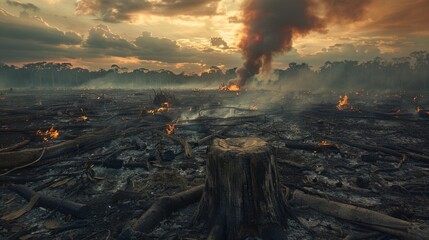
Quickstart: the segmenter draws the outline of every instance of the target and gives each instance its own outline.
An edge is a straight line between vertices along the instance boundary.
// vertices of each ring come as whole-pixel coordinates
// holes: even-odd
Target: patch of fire
[[[223,83],[219,86],[218,90],[219,89],[221,91],[228,91],[237,92],[241,90],[239,85],[235,84],[229,84],[227,85]]]
[[[169,135],[175,134],[174,133],[176,129],[176,125],[178,124],[179,120],[177,119],[176,121],[170,124],[167,124],[166,133]]]
[[[258,110],[257,105],[250,105],[249,108],[249,110],[257,110],[257,108]]]
[[[55,130],[53,125],[51,128],[45,131],[39,130],[36,131],[36,135],[41,136],[43,140],[43,142],[48,142],[50,140],[55,139],[59,137],[59,130]]]
[[[215,139],[210,149],[207,164],[207,176],[203,195],[199,205],[196,221],[204,221],[211,229],[208,239],[244,239],[248,237],[258,237],[264,239],[286,239],[283,226],[286,226],[287,206],[280,188],[275,158],[267,142],[259,138],[228,138],[226,139]]]
[[[326,140],[322,140],[318,145],[318,147],[322,148],[322,149],[336,152],[339,151],[339,146],[338,144],[334,144],[330,143]]]
[[[341,96],[339,97],[340,99],[337,105],[336,104],[337,109],[342,111],[347,110],[352,110],[354,109],[350,103],[348,101],[348,96],[346,95],[343,96],[345,97]]]
[[[163,102],[162,104],[161,102],[161,107],[156,109],[154,109],[146,110],[146,113],[154,115],[159,112],[168,112],[170,109],[170,103],[168,102]]]

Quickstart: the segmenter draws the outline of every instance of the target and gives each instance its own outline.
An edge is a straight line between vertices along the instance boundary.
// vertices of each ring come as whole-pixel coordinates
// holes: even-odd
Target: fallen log
[[[293,206],[305,206],[321,213],[329,215],[341,219],[369,228],[392,235],[406,239],[419,240],[427,239],[429,235],[429,226],[410,222],[399,219],[367,209],[355,206],[337,202],[310,195],[297,190],[295,190],[291,195],[288,202]]]
[[[318,152],[324,152],[328,151],[335,152],[339,152],[339,149],[337,145],[331,144],[312,144],[300,143],[288,141],[284,143],[286,147],[292,149],[296,149],[309,151]]]
[[[34,191],[22,185],[17,185],[11,184],[13,185],[8,186],[8,189],[16,193],[24,198],[28,201],[37,194],[41,195],[36,204],[36,206],[42,207],[53,210],[61,212],[65,214],[69,214],[75,217],[80,218],[87,218],[89,211],[87,205],[74,202],[67,200],[62,199],[44,195],[40,193]]]
[[[342,143],[350,146],[369,151],[376,152],[380,152],[394,156],[398,157],[402,157],[407,156],[412,159],[429,163],[429,157],[421,154],[413,153],[409,152],[403,153],[384,147],[375,146],[363,144],[356,143],[349,141],[337,138],[329,137],[326,138],[328,139]]]
[[[3,152],[9,152],[22,147],[28,144],[29,142],[30,144],[30,140],[25,140],[23,141],[8,147],[0,149],[0,153]]]
[[[154,227],[158,225],[160,221],[168,217],[172,213],[178,210],[191,204],[199,201],[203,193],[204,185],[200,185],[192,188],[183,192],[178,193],[172,196],[163,197],[156,201],[132,226],[133,230],[147,233],[151,231]]]
[[[90,133],[80,136],[75,139],[67,141],[51,146],[44,148],[39,148],[27,149],[19,151],[11,152],[4,152],[0,153],[0,168],[13,168],[28,164],[36,160],[41,156],[43,151],[45,151],[41,160],[46,159],[52,158],[57,156],[75,151],[83,152],[83,151],[92,149],[107,141],[109,141],[119,133],[124,127],[120,126],[113,126],[96,132]]]

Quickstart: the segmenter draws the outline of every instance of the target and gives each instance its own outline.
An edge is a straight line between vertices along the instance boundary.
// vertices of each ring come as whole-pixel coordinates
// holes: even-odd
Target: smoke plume
[[[373,0],[245,0],[243,7],[243,14],[242,16],[244,27],[239,47],[242,52],[244,60],[243,66],[237,70],[238,77],[236,84],[241,86],[245,84],[246,80],[260,73],[260,71],[266,72],[270,70],[273,55],[288,51],[292,48],[293,39],[299,36],[303,36],[313,31],[324,33],[327,32],[327,26],[333,22],[348,22],[357,20],[364,14],[366,6]]]

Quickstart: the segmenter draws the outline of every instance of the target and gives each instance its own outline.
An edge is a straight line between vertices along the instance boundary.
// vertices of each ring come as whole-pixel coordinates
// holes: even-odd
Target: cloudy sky
[[[242,64],[241,53],[237,46],[242,32],[241,13],[242,0],[76,0],[0,0],[0,62],[19,65],[29,62],[42,61],[53,61],[70,62],[74,65],[91,69],[108,68],[113,64],[130,68],[168,69],[177,72],[198,73],[212,66],[218,66],[224,69],[238,67]],[[360,19],[352,22],[337,21],[322,32],[314,32],[294,39],[292,50],[288,53],[277,55],[273,61],[274,68],[286,68],[289,62],[306,62],[315,67],[322,65],[327,60],[342,60],[347,59],[364,61],[379,56],[389,59],[393,57],[406,56],[412,51],[421,50],[429,51],[429,0],[369,0]],[[361,0],[344,0],[352,2]]]

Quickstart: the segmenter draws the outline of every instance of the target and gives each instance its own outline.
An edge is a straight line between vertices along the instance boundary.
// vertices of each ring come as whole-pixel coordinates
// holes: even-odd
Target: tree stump
[[[207,176],[204,191],[196,217],[196,221],[205,221],[211,229],[208,239],[243,239],[247,237],[258,237],[264,239],[286,239],[284,228],[286,224],[287,206],[280,188],[275,159],[269,146],[264,140],[257,138],[230,138],[226,139],[215,139],[210,149],[207,164]]]

